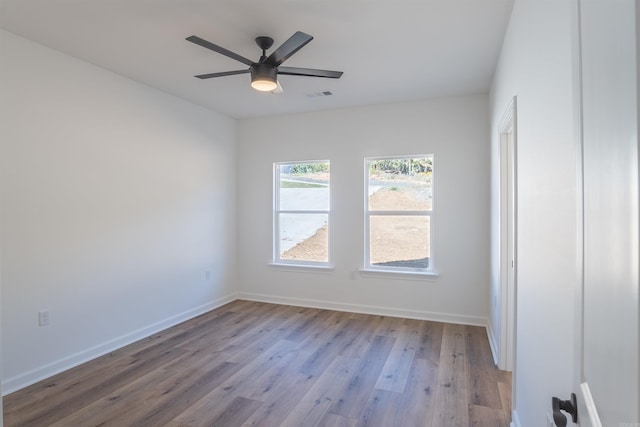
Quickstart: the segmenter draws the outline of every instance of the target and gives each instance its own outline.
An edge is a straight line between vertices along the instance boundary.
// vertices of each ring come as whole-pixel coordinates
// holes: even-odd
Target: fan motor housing
[[[277,79],[277,67],[268,64],[260,63],[255,63],[250,67],[251,77],[251,81],[258,80],[270,80],[276,83]]]

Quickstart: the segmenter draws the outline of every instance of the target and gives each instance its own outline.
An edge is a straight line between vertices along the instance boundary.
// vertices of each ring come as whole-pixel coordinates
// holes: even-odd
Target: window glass
[[[274,262],[289,264],[329,264],[329,220],[330,198],[330,166],[329,161],[310,161],[306,162],[275,163],[274,208]]]
[[[371,215],[370,220],[370,263],[375,266],[386,267],[396,267],[425,269],[429,268],[430,246],[430,216],[405,216],[391,215],[383,216]]]
[[[280,259],[285,260],[304,260],[318,262],[328,262],[328,214],[280,214]]]
[[[432,196],[431,179],[433,167],[431,158],[395,158],[372,160],[368,161],[368,210],[391,210],[395,211],[426,210],[432,210]]]
[[[433,155],[421,155],[419,156],[405,156],[365,159],[366,173],[366,196],[365,213],[366,217],[365,250],[365,268],[374,270],[428,272],[433,271],[432,236],[433,190]]]

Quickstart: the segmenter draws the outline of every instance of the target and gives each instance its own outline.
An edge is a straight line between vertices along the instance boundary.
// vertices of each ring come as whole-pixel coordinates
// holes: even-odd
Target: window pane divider
[[[431,216],[433,211],[418,210],[420,211],[410,211],[406,210],[400,211],[389,211],[391,210],[378,211],[368,210],[367,213],[368,215],[383,216],[385,215],[390,216],[400,216],[404,215],[419,216]]]
[[[329,214],[331,210],[278,210],[277,213],[282,214]]]

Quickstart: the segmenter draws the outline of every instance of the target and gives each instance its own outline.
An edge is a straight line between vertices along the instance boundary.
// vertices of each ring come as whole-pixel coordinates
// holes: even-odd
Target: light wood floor
[[[511,374],[495,369],[484,328],[243,301],[235,301],[220,308],[7,396],[3,399],[5,426],[206,426],[412,426],[452,427],[457,426],[509,426]]]

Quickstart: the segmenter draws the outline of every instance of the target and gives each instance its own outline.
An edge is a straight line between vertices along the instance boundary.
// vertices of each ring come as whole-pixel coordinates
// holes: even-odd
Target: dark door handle
[[[561,411],[566,412],[572,416],[572,422],[577,424],[577,404],[576,397],[575,393],[572,393],[570,400],[560,400],[559,398],[555,397],[552,398],[552,403],[553,419],[557,427],[567,427],[567,419],[565,415]]]

